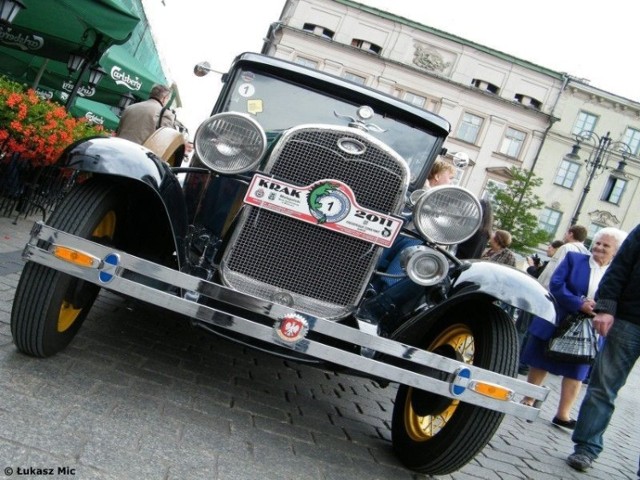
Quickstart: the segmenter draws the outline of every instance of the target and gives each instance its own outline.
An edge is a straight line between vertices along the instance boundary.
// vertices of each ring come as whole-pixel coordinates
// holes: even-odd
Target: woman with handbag
[[[600,280],[627,234],[615,228],[606,227],[600,230],[594,236],[590,255],[576,252],[569,252],[558,266],[551,279],[549,289],[557,301],[556,325],[534,316],[528,330],[528,339],[521,355],[521,362],[529,366],[527,382],[540,386],[548,373],[562,376],[560,399],[556,414],[552,421],[554,425],[570,429],[574,429],[576,421],[571,418],[570,413],[580,391],[582,383],[589,373],[590,362],[578,363],[571,361],[559,361],[547,355],[548,344],[565,318],[580,313],[590,316],[594,315],[593,309],[595,305],[594,295]],[[521,403],[532,405],[534,400],[525,396]]]

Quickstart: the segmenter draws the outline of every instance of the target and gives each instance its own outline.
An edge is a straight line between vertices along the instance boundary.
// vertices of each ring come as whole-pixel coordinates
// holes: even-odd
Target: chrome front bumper
[[[283,306],[253,297],[207,281],[49,227],[42,222],[37,222],[32,229],[31,237],[24,250],[23,258],[123,294],[187,316],[209,325],[229,330],[258,340],[294,350],[309,356],[381,378],[529,420],[537,418],[539,409],[520,404],[522,396],[544,401],[548,394],[548,389],[451,359],[322,318],[310,316]],[[132,272],[180,289],[209,297],[219,302],[226,303],[273,321],[273,327],[267,325],[160,290],[124,277],[126,271]],[[307,332],[314,332],[346,342],[402,360],[403,367],[334,347],[307,337]],[[55,255],[62,250],[81,253],[85,267],[72,260],[64,260]],[[418,373],[426,367],[448,373],[447,382]],[[491,391],[507,392],[504,399],[493,398]],[[40,248],[38,241],[45,241]]]

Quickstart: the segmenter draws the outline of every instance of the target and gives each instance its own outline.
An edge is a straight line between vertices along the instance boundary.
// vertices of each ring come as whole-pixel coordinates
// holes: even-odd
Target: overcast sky
[[[593,86],[640,102],[640,59],[638,53],[638,22],[640,18],[640,2],[636,0],[610,0],[602,4],[573,0],[539,0],[533,1],[511,0],[360,0],[359,2],[441,30],[554,70],[590,80]],[[270,23],[278,20],[286,0],[143,0],[159,47],[173,78],[178,84],[184,105],[177,116],[188,126],[192,137],[197,126],[210,112],[220,87],[220,76],[213,74],[200,78],[193,76],[193,65],[205,59],[214,67],[225,72],[235,56],[244,51],[259,52]]]

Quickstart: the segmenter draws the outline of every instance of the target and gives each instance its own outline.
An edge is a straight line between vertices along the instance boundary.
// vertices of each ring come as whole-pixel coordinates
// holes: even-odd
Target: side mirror
[[[224,77],[227,73],[213,69],[208,61],[204,61],[199,63],[194,66],[194,74],[198,77],[202,77],[206,75],[210,72],[218,73]]]
[[[469,165],[470,159],[469,155],[464,152],[458,152],[454,154],[453,155],[453,164],[454,164],[456,168],[463,169],[467,167]]]
[[[205,61],[203,61],[194,66],[194,74],[198,77],[202,77],[206,75],[211,71],[209,62]]]

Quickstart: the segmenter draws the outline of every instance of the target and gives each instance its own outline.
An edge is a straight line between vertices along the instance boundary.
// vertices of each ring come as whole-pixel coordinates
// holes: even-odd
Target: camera
[[[538,254],[534,254],[529,258],[531,258],[535,266],[539,266],[541,262],[541,260]]]

